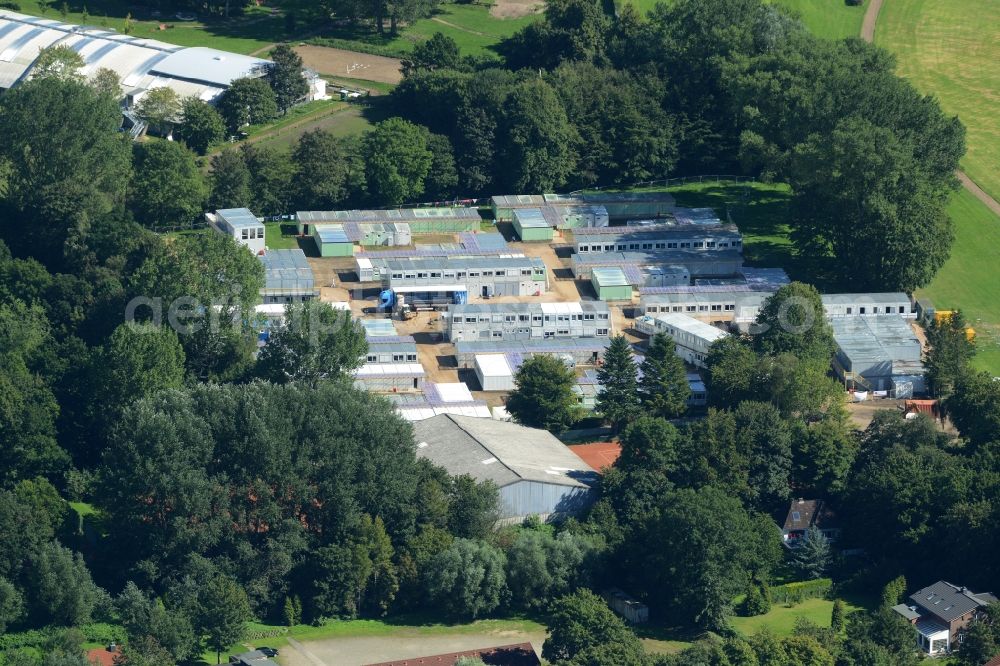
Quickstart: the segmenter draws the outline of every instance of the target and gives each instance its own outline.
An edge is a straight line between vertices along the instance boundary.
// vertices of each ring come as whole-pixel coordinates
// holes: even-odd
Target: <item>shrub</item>
[[[751,582],[749,586],[743,606],[744,615],[749,617],[765,614],[770,611],[771,605],[767,590],[755,582]]]
[[[8,9],[14,11],[20,11],[21,8],[19,3],[13,0],[0,0],[0,8],[4,9]]]
[[[832,581],[828,578],[807,581],[790,583],[774,587],[770,589],[771,600],[776,603],[789,603],[793,605],[812,598],[823,598],[828,595],[832,587]]]

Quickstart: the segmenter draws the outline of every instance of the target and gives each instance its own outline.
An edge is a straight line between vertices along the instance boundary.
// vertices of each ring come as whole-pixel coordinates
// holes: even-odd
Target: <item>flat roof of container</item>
[[[900,315],[875,315],[877,316],[833,318],[831,322],[835,341],[845,355],[854,363],[865,361],[904,361],[915,363],[920,359],[921,345],[909,322]]]
[[[317,224],[325,222],[403,222],[416,220],[441,219],[481,219],[477,208],[469,207],[428,207],[426,208],[409,208],[378,210],[300,211],[296,213],[296,220],[303,222]]]
[[[595,268],[592,272],[592,280],[600,287],[623,286],[631,286],[631,282],[627,279],[623,270],[617,267],[607,267],[605,268]]]
[[[525,208],[516,210],[513,213],[515,221],[523,228],[550,228],[550,224],[546,221],[541,209],[537,208]]]
[[[392,321],[388,319],[361,319],[360,322],[368,337],[389,336],[396,336],[398,334]]]
[[[638,242],[680,236],[698,239],[714,239],[718,238],[731,239],[742,238],[735,225],[722,225],[716,228],[682,226],[661,224],[645,226],[622,226],[575,229],[573,233],[574,242],[594,242],[598,243],[624,241]]]
[[[910,300],[908,295],[902,292],[884,292],[880,293],[849,293],[827,294],[821,295],[822,303],[831,305],[838,304],[850,305],[858,303],[887,304],[894,305],[905,302],[909,304]]]
[[[477,354],[475,357],[475,363],[484,377],[509,377],[514,374],[506,359],[505,355],[500,352],[495,354]]]
[[[495,352],[508,353],[571,353],[575,351],[603,351],[611,342],[606,338],[550,338],[518,341],[492,340],[457,341],[455,345],[457,353],[462,354],[491,353]]]
[[[304,253],[301,249],[272,249],[259,256],[265,270],[265,290],[279,290],[290,291],[315,290],[315,282],[313,272]]]
[[[527,302],[458,304],[449,306],[449,312],[456,314],[487,313],[538,312],[547,314],[574,313],[581,313],[587,311],[610,311],[607,303],[603,301],[581,301],[579,302],[547,303]]]
[[[250,227],[258,227],[263,224],[248,208],[234,208],[228,209],[217,210],[216,214],[219,219],[224,221],[234,229],[238,229]]]
[[[658,315],[654,319],[679,330],[686,332],[708,341],[713,341],[727,336],[728,334],[720,329],[688,315],[680,313],[667,313]]]
[[[603,265],[626,264],[642,265],[653,264],[684,264],[732,260],[743,260],[740,251],[726,250],[703,250],[671,249],[672,250],[580,253],[573,254],[571,260],[573,264],[586,265]]]
[[[337,243],[350,244],[351,242],[342,225],[331,225],[327,226],[316,226],[314,229],[314,235],[319,239],[321,243]]]
[[[545,267],[542,259],[538,257],[512,256],[506,257],[477,256],[449,257],[433,257],[406,259],[386,259],[383,265],[392,270],[415,270],[439,268],[444,269],[480,269],[522,267]]]

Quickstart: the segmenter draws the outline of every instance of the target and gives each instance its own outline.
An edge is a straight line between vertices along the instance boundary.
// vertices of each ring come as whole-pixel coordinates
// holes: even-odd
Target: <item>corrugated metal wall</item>
[[[576,514],[588,506],[594,500],[590,489],[530,481],[520,481],[500,489],[501,509],[501,519],[522,518],[530,515],[567,514]]]

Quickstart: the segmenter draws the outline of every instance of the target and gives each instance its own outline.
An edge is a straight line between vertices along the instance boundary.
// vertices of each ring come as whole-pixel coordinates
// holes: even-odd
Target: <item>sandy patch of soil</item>
[[[490,13],[494,18],[506,19],[517,18],[539,13],[543,11],[545,7],[545,3],[537,0],[496,0],[490,9]]]
[[[305,65],[321,74],[333,76],[396,84],[403,79],[400,71],[401,63],[398,59],[321,46],[306,45],[294,47],[295,52],[301,56]]]

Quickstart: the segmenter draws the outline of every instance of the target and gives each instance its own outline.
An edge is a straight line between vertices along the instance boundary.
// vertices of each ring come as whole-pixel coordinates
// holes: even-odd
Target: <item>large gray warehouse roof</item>
[[[490,480],[501,487],[524,480],[556,485],[579,487],[589,487],[597,478],[596,472],[548,431],[524,427],[517,424],[489,419],[445,414],[414,423],[414,432],[417,443],[417,455],[445,468],[452,476],[467,474],[480,481]]]

